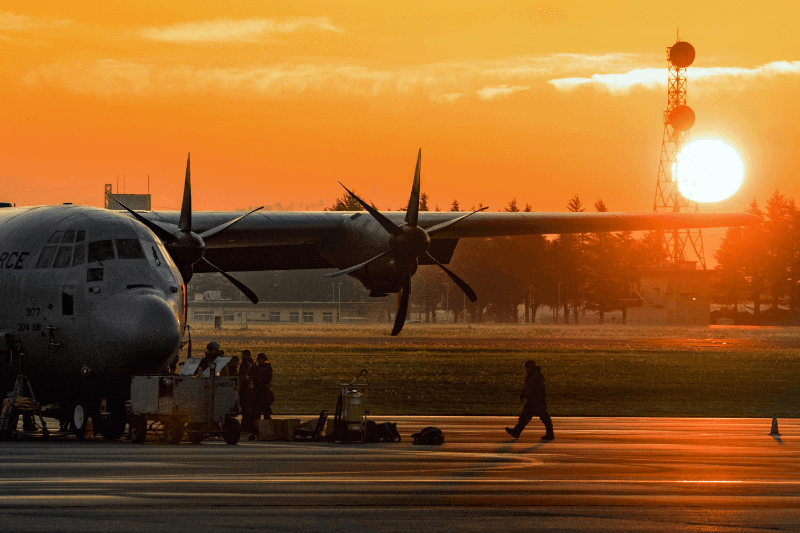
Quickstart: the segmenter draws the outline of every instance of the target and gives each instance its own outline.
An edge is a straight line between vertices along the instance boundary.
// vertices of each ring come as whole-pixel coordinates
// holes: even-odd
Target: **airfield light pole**
[[[667,48],[668,74],[668,104],[663,116],[664,127],[653,212],[664,212],[699,211],[697,202],[688,199],[681,194],[678,187],[677,155],[689,136],[689,130],[695,122],[695,113],[686,103],[686,91],[687,83],[686,70],[695,60],[695,51],[692,45],[679,39],[673,46]],[[701,229],[675,230],[664,232],[664,242],[671,264],[676,265],[686,261],[686,246],[691,245],[703,269],[706,270]]]

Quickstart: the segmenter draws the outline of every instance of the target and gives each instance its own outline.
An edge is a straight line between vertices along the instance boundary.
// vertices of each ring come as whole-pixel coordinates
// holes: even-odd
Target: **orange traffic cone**
[[[93,429],[92,418],[89,418],[86,423],[86,432],[85,434],[86,438],[93,438],[94,436]]]
[[[772,420],[772,424],[771,431],[770,435],[775,436],[780,436],[780,434],[778,428],[778,423],[777,418],[774,417]]]

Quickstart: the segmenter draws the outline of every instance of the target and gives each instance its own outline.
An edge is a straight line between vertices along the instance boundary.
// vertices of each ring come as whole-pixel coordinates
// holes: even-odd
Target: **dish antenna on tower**
[[[663,116],[664,126],[661,153],[653,212],[664,212],[699,211],[698,204],[682,196],[678,188],[676,169],[677,154],[684,144],[695,121],[694,111],[686,103],[686,89],[687,85],[686,68],[692,64],[696,55],[694,47],[690,43],[680,40],[678,32],[677,42],[672,46],[667,48],[668,74],[668,104]],[[665,245],[671,262],[675,265],[686,262],[686,249],[688,245],[694,250],[702,269],[706,269],[701,231],[696,229],[674,230],[664,234]]]

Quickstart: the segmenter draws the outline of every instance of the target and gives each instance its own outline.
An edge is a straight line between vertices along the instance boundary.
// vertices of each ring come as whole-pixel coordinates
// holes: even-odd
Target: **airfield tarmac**
[[[541,443],[542,426],[536,419],[516,442],[502,430],[513,423],[512,417],[391,417],[385,421],[397,421],[403,442],[384,444],[283,443],[244,441],[233,447],[216,440],[172,446],[153,441],[138,446],[125,441],[32,440],[0,442],[0,531],[248,531],[526,531],[800,531],[800,419],[779,420],[780,436],[770,436],[771,419],[603,418],[554,418],[556,441]],[[413,446],[409,434],[431,424],[443,430],[447,442],[441,446]]]

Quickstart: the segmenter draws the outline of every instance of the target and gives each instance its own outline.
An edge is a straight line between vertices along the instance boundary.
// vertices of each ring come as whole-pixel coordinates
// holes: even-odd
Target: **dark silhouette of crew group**
[[[271,405],[274,401],[274,395],[271,389],[273,370],[266,353],[259,353],[254,364],[251,350],[245,348],[241,353],[241,358],[234,356],[221,370],[217,369],[219,376],[235,376],[239,378],[239,404],[242,417],[242,432],[253,433],[257,432],[256,421],[262,418],[271,419],[272,412]],[[202,375],[209,366],[225,353],[220,347],[218,343],[213,341],[208,343],[205,353],[194,375]]]

